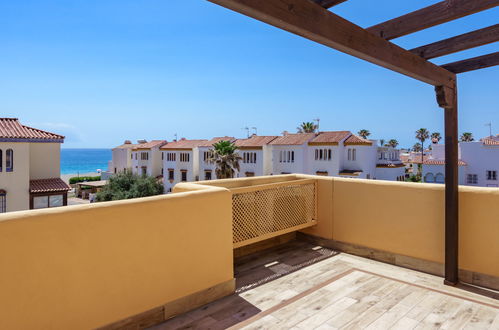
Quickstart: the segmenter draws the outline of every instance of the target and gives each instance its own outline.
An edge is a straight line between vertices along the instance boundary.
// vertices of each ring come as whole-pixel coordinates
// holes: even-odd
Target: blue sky
[[[233,12],[204,0],[126,0],[22,1],[0,0],[0,116],[19,117],[24,123],[67,135],[65,147],[112,147],[127,139],[173,139],[175,132],[179,137],[202,138],[224,135],[245,137],[244,127],[258,127],[258,134],[275,135],[285,130],[294,131],[299,123],[320,117],[322,130],[350,130],[369,129],[375,139],[397,138],[403,147],[415,144],[414,131],[422,126],[443,133],[443,112],[436,105],[433,87],[325,47]],[[476,137],[486,136],[488,129],[484,124],[491,121],[499,134],[499,67],[459,75],[460,131],[472,131]],[[333,11],[361,26],[366,27],[437,2],[428,0],[410,1],[381,0],[375,1],[352,1],[336,6]],[[499,7],[395,40],[401,47],[410,48],[498,23]],[[439,64],[498,51],[496,43],[434,60]]]

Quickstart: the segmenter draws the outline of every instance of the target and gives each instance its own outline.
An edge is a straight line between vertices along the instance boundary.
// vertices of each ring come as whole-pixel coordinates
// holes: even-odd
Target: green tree
[[[102,190],[96,194],[96,199],[98,202],[105,201],[110,201],[128,199],[144,197],[162,194],[164,190],[163,186],[156,178],[147,176],[141,176],[134,174],[130,171],[124,171],[126,172],[116,174],[111,177],[108,184],[104,186]]]
[[[429,131],[425,128],[421,128],[415,132],[415,138],[421,142],[421,164],[423,164],[424,158],[424,143],[428,138],[429,140],[430,135]],[[420,171],[422,171],[422,165],[420,168]],[[422,174],[421,172],[420,175]]]
[[[439,132],[435,132],[431,134],[431,140],[433,144],[438,144],[438,143],[442,138],[440,133]]]
[[[415,152],[421,152],[422,150],[422,145],[419,143],[417,143],[413,145],[412,150]]]
[[[474,141],[474,138],[472,133],[468,132],[465,132],[461,135],[460,140],[462,142],[470,142]]]
[[[298,133],[315,133],[317,130],[317,125],[312,122],[303,122],[297,129]]]
[[[242,159],[236,151],[237,148],[233,142],[227,141],[219,141],[213,145],[213,151],[210,158],[209,157],[209,162],[216,165],[215,172],[218,179],[233,178],[237,169],[238,172],[240,169],[239,161]]]
[[[381,139],[379,140],[380,146],[385,146],[385,141],[386,143],[385,139]]]
[[[387,144],[387,146],[395,148],[399,145],[399,142],[395,139],[390,139]]]
[[[370,130],[365,129],[361,129],[358,133],[358,135],[365,139],[366,139],[372,134],[368,131]]]

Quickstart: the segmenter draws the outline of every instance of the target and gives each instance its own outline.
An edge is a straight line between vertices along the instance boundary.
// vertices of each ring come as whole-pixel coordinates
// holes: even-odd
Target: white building
[[[398,181],[405,181],[406,165],[401,161],[400,156],[400,151],[392,147],[385,146],[383,147],[378,147],[377,155],[377,159],[375,179],[379,180]]]
[[[197,180],[206,180],[217,179],[216,175],[215,170],[216,165],[209,162],[210,157],[214,144],[221,141],[226,141],[235,142],[236,139],[233,137],[224,136],[226,137],[216,137],[208,141],[199,144],[199,145],[195,151],[197,154],[199,166],[198,176]]]
[[[199,180],[199,156],[198,147],[208,141],[206,140],[190,140],[182,139],[177,141],[171,142],[164,145],[160,148],[162,154],[164,185],[165,193],[170,192],[176,183],[188,181],[195,181]],[[203,177],[203,179],[211,179],[211,177]]]
[[[130,140],[126,140],[123,144],[112,149],[112,160],[109,165],[108,171],[112,173],[112,174],[121,173],[127,170],[131,171],[133,167],[133,157],[132,150],[140,144],[132,144]]]
[[[272,158],[271,162],[272,166],[272,175],[297,173],[308,174],[308,142],[316,137],[316,133],[308,133],[294,134],[284,133],[283,136],[278,137],[270,142]]]
[[[499,179],[498,175],[499,169],[499,136],[486,137],[479,141],[467,142],[463,142],[459,143],[459,167],[458,176],[460,185],[465,185],[487,187],[499,187]],[[432,146],[432,152],[428,159],[423,162],[423,181],[429,183],[445,183],[445,145],[440,144]]]
[[[17,118],[0,118],[0,213],[32,209],[63,206],[67,204],[67,193],[70,187],[60,179],[60,146],[64,141],[64,136],[48,132],[22,125]]]
[[[239,177],[247,177],[269,175],[272,173],[272,151],[269,143],[276,139],[278,136],[260,136],[254,135],[247,139],[239,139],[235,141],[235,145],[237,146],[239,155],[242,159],[240,162],[240,168]]]
[[[168,142],[164,140],[153,140],[153,141],[140,144],[136,146],[132,149],[132,171],[134,174],[151,176],[155,177],[159,177],[164,174],[162,172],[163,167],[162,160],[162,154],[160,148]]]

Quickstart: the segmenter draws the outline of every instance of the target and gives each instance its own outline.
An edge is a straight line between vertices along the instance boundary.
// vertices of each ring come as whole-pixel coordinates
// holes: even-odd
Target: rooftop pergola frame
[[[207,0],[227,8],[345,53],[419,80],[435,87],[438,105],[444,109],[445,127],[445,265],[445,283],[449,285],[459,284],[458,271],[458,229],[459,225],[458,200],[458,115],[457,79],[456,74],[499,65],[499,52],[438,66],[428,60],[499,41],[499,24],[460,35],[450,35],[448,39],[425,45],[409,50],[403,49],[389,40],[407,35],[466,16],[498,6],[499,0],[446,0],[368,28],[363,28],[333,13],[329,9],[348,0]]]

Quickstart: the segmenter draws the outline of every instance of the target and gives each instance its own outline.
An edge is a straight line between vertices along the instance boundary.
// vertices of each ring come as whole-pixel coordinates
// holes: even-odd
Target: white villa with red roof
[[[459,167],[458,176],[460,185],[465,185],[487,187],[499,187],[499,135],[484,138],[479,141],[467,142],[463,142],[459,143]],[[422,169],[423,173],[423,181],[429,183],[445,183],[445,145],[441,144],[433,144],[430,156],[424,161]]]
[[[135,146],[132,150],[132,171],[134,174],[151,176],[156,177],[160,177],[163,173],[162,154],[160,148],[168,142],[165,140],[152,140],[152,141],[139,144]]]
[[[22,125],[17,118],[0,118],[0,213],[60,206],[67,205],[67,193],[70,187],[60,179],[60,146],[64,141],[64,136]]]
[[[237,147],[241,158],[239,176],[242,177],[247,177],[269,175],[272,173],[272,151],[270,143],[279,137],[275,136],[261,136],[253,135],[247,139],[239,139],[234,142]]]
[[[119,173],[125,172],[127,170],[132,172],[133,164],[133,158],[134,158],[132,153],[133,149],[137,147],[141,143],[133,144],[130,140],[126,140],[123,144],[112,149],[112,159],[108,167],[108,171],[114,174]]]
[[[188,140],[183,138],[179,140],[168,143],[164,145],[160,148],[162,154],[163,164],[163,175],[165,192],[171,192],[174,185],[180,182],[195,181],[199,179],[199,156],[198,147],[207,142],[207,140]]]

